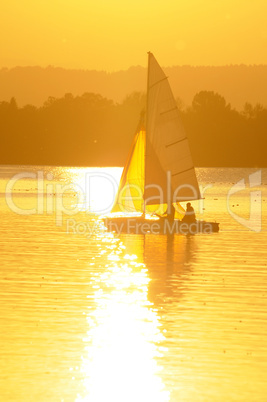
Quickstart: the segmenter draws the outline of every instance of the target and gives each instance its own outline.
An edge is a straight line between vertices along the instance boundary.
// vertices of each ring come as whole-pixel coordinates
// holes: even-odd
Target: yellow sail
[[[144,129],[141,129],[135,136],[123,171],[118,190],[115,203],[111,212],[116,213],[128,214],[129,213],[143,213],[144,209],[143,202],[145,181],[145,161],[146,139],[146,134]],[[146,205],[146,213],[152,214],[162,215],[167,211],[167,204],[155,204],[153,205]],[[181,219],[184,215],[184,208],[178,203],[174,204],[176,210],[175,219]]]
[[[143,212],[143,204],[144,184],[145,180],[144,176],[145,172],[145,158],[146,136],[145,132],[142,128],[135,136],[123,171],[118,190],[115,203],[111,212],[131,213],[136,212]]]

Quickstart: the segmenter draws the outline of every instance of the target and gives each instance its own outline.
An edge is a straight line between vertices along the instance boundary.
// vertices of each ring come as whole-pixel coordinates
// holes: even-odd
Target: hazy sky
[[[0,67],[13,67],[17,65],[51,65],[64,67],[113,71],[127,68],[133,65],[147,65],[147,51],[152,51],[163,66],[191,64],[197,65],[254,64],[267,64],[267,0],[0,0]]]

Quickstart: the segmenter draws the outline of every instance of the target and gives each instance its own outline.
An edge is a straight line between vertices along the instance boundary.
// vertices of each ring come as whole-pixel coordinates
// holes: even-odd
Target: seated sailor
[[[187,223],[192,223],[196,221],[195,212],[194,213],[194,208],[192,207],[190,202],[189,201],[186,205],[186,209],[185,214],[182,220],[182,222]]]
[[[170,222],[168,223],[173,223],[175,218],[175,214],[176,210],[173,204],[171,204],[163,214],[164,215],[160,215],[156,213],[153,214],[159,217],[161,221],[164,221],[166,219]]]

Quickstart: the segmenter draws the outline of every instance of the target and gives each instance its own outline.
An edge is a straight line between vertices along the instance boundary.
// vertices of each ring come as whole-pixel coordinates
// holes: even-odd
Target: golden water
[[[35,167],[2,167],[0,171],[1,219],[0,323],[1,327],[0,361],[0,400],[7,401],[172,401],[265,401],[267,393],[266,375],[267,369],[267,251],[266,210],[267,200],[266,171],[262,171],[262,186],[256,190],[261,193],[262,215],[262,231],[255,232],[238,223],[227,211],[226,194],[233,183],[248,175],[251,170],[209,169],[198,169],[198,176],[202,185],[213,184],[206,192],[203,206],[195,205],[196,211],[205,219],[214,219],[220,222],[220,232],[216,234],[188,236],[176,235],[169,237],[162,235],[116,235],[106,233],[96,215],[87,213],[87,206],[81,197],[77,200],[77,185],[66,188],[63,197],[65,212],[72,206],[73,215],[60,214],[55,208],[60,206],[56,185],[63,185],[76,181],[81,191],[86,188],[84,177],[85,169],[59,168],[45,168],[42,184],[33,177],[19,179],[12,188],[12,205],[8,207],[5,195],[6,185],[15,173],[43,171]],[[112,198],[113,185],[108,175],[118,180],[121,169],[87,170],[105,173],[107,178],[97,177],[90,184],[90,210],[105,208]],[[231,198],[230,209],[247,219],[250,203],[259,201],[256,192],[250,201],[249,190],[236,194]],[[21,213],[36,207],[36,213],[26,215]],[[50,172],[54,175],[53,179],[46,175]],[[42,189],[45,200],[39,194]],[[14,204],[19,210],[14,213]]]

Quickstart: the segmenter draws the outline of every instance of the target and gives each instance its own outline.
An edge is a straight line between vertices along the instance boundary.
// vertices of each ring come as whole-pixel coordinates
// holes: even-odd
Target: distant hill
[[[128,95],[135,91],[140,92],[146,92],[146,69],[142,67],[132,67],[125,71],[110,73],[102,71],[78,70],[69,70],[50,66],[46,68],[36,67],[18,67],[10,69],[2,68],[0,72],[0,101],[9,101],[13,96],[20,107],[29,104],[39,107],[51,96],[58,98],[67,93],[71,93],[76,97],[86,92],[97,93],[116,102],[120,102]],[[175,96],[186,106],[190,105],[195,94],[203,90],[213,91],[221,94],[232,107],[238,110],[242,110],[245,103],[255,104],[259,103],[266,107],[267,103],[267,65],[252,66],[237,65],[235,66],[211,67],[194,67],[190,66],[170,67],[164,69],[169,78]]]

